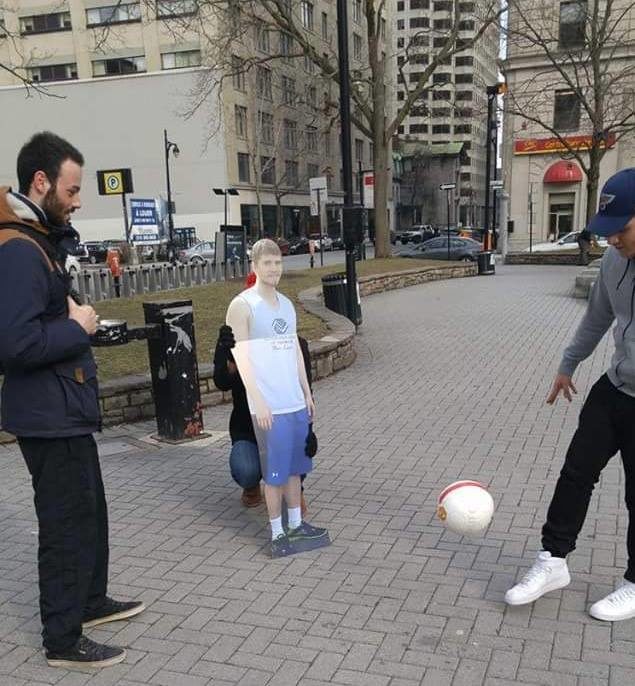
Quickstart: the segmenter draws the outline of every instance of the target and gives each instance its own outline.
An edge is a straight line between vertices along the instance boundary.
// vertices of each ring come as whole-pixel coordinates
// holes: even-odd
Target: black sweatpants
[[[557,557],[564,557],[575,548],[576,540],[584,522],[593,489],[609,459],[620,450],[625,474],[625,498],[629,516],[627,539],[628,566],[624,577],[635,584],[635,398],[619,391],[605,374],[593,386],[581,411],[578,427],[570,444],[560,476],[557,483],[542,532],[542,548]]]
[[[104,601],[107,585],[109,552],[107,511],[97,449],[92,435],[55,439],[19,438],[19,444],[32,478],[35,506],[39,528],[39,546],[38,557],[41,617],[43,626],[43,644],[48,651],[61,651],[73,645],[82,633],[82,617],[99,608]]]

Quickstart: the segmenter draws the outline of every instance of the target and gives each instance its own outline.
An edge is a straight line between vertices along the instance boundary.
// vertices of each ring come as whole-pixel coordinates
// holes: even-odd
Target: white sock
[[[282,526],[282,517],[281,516],[270,520],[271,529],[272,533],[272,540],[274,540],[279,536],[285,533]]]
[[[295,508],[288,508],[288,521],[289,529],[294,529],[300,526],[302,523],[301,507],[299,506]]]

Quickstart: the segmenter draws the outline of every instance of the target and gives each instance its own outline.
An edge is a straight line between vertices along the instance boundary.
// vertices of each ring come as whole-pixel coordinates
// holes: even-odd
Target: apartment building
[[[329,177],[329,204],[342,202],[341,165],[336,85],[321,76],[312,62],[300,56],[292,38],[266,23],[240,17],[241,27],[222,64],[214,37],[224,36],[220,16],[195,0],[11,0],[3,4],[0,46],[0,62],[14,71],[0,71],[0,91],[15,107],[18,132],[15,145],[5,141],[5,162],[0,163],[0,177],[4,183],[13,178],[14,147],[31,132],[48,126],[77,142],[94,168],[131,167],[146,198],[165,194],[162,134],[165,128],[182,153],[178,160],[170,159],[177,225],[196,225],[199,236],[210,237],[224,220],[224,198],[212,195],[212,187],[237,188],[238,195],[228,196],[228,223],[245,224],[255,236],[260,225],[266,234],[306,232],[310,205],[308,179],[316,175]],[[289,0],[295,18],[320,52],[335,58],[337,47],[336,3],[332,0]],[[102,235],[108,222],[122,219],[89,190],[83,211],[84,223]],[[361,0],[351,0],[349,11],[351,30],[351,66],[366,60]],[[365,169],[372,167],[372,148],[367,139],[354,134],[354,158]],[[219,102],[211,88],[210,64],[225,71]],[[31,98],[24,98],[23,76],[46,92],[30,89]],[[118,163],[111,154],[122,140],[129,141]],[[192,114],[193,103],[209,88],[204,106]]]
[[[487,109],[486,87],[498,81],[497,59],[499,54],[499,29],[493,24],[473,46],[448,59],[434,73],[430,87],[425,90],[399,129],[399,137],[410,147],[418,141],[429,151],[431,146],[437,145],[444,151],[449,144],[463,142],[463,154],[458,177],[455,202],[458,212],[457,219],[462,225],[482,225],[484,208],[486,115]],[[395,51],[400,69],[397,86],[397,107],[405,97],[408,84],[415,84],[430,60],[430,54],[438,50],[444,44],[455,21],[455,3],[451,0],[396,0],[396,12]],[[477,0],[473,2],[459,2],[459,41],[470,40],[479,29],[487,3]]]
[[[509,236],[511,249],[522,249],[533,243],[555,240],[571,231],[583,228],[586,222],[588,191],[585,171],[594,139],[598,142],[602,155],[599,171],[599,188],[616,170],[635,165],[635,140],[632,128],[635,97],[635,6],[624,0],[597,4],[581,0],[540,0],[529,7],[513,1],[510,6],[507,55],[504,68],[509,90],[506,103],[503,167],[505,187],[510,196],[510,215],[513,231]],[[597,59],[591,56],[590,42],[598,38],[594,26],[606,32],[593,51]],[[541,40],[519,38],[519,34],[533,35],[528,26],[533,27]],[[602,96],[603,105],[596,106],[595,95]]]

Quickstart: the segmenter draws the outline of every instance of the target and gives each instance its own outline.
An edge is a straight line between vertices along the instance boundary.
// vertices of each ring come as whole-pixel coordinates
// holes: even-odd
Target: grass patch
[[[95,308],[102,319],[124,319],[131,325],[144,324],[142,302],[175,299],[191,299],[193,303],[198,363],[210,362],[220,326],[224,323],[226,311],[230,302],[244,287],[242,280],[220,282],[199,286],[98,303]],[[310,340],[321,337],[327,330],[323,322],[318,318],[308,313],[299,305],[298,293],[308,288],[321,285],[321,276],[344,271],[344,264],[312,269],[287,271],[282,278],[279,290],[296,303],[299,333]],[[124,346],[108,348],[93,348],[99,368],[99,377],[102,381],[134,374],[147,373],[149,369],[146,341],[136,341]],[[357,262],[357,274],[361,276],[406,270],[426,266],[439,267],[439,262],[422,260],[408,260],[400,258],[385,258]]]

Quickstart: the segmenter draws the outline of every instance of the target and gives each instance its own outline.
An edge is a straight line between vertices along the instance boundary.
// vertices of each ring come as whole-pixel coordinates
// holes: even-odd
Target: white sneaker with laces
[[[508,590],[505,595],[505,602],[510,605],[521,605],[533,602],[547,593],[567,586],[571,580],[565,558],[554,558],[548,551],[540,551],[533,565],[523,577],[520,582]]]
[[[591,606],[589,610],[589,614],[596,619],[607,621],[619,621],[635,617],[635,583],[626,580],[619,588]]]

